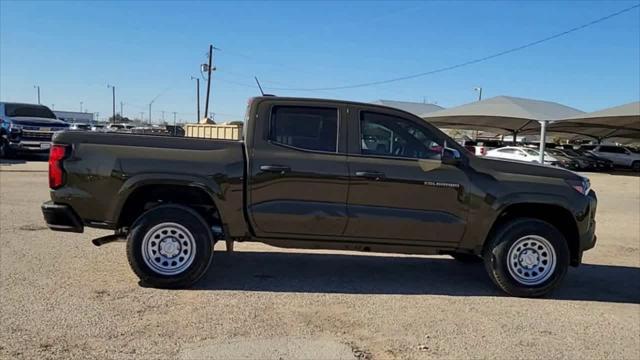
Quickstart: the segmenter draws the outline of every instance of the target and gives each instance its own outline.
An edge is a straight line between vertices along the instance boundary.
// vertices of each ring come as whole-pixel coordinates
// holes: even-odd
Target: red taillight
[[[68,145],[55,144],[51,146],[49,160],[49,187],[52,189],[56,189],[60,187],[64,184],[64,171],[62,167],[62,160],[66,157],[67,153]]]

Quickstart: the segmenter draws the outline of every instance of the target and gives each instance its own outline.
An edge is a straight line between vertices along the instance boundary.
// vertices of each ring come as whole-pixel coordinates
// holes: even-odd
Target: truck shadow
[[[405,257],[358,255],[269,252],[238,252],[232,253],[216,252],[210,272],[192,289],[207,290],[229,290],[310,293],[376,294],[472,296],[505,296],[490,281],[482,264],[462,264],[448,258]],[[571,268],[562,286],[546,299],[595,301],[639,304],[640,300],[640,268],[617,266],[583,264],[578,269]]]

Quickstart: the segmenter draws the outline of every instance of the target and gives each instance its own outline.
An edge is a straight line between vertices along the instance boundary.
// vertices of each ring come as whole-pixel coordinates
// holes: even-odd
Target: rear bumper
[[[69,205],[63,204],[57,204],[51,201],[44,202],[41,207],[45,221],[50,229],[58,231],[82,233],[84,229],[84,226],[82,221]]]

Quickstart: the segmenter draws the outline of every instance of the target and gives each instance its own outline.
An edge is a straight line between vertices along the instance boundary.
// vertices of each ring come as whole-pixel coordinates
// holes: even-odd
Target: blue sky
[[[212,91],[212,106],[218,120],[242,119],[247,99],[258,94],[252,76],[259,76],[264,87],[297,88],[329,87],[379,80],[427,71],[481,57],[546,37],[633,5],[639,1],[425,2],[293,2],[171,2],[167,1],[143,2],[112,1],[108,2],[0,1],[0,99],[7,101],[36,102],[35,83],[41,86],[43,105],[55,104],[55,110],[79,110],[81,100],[87,110],[106,118],[111,112],[111,91],[106,84],[117,85],[117,102],[123,101],[125,116],[138,117],[148,110],[148,103],[155,97],[153,116],[156,121],[164,109],[166,120],[172,119],[172,112],[178,112],[178,119],[195,120],[195,83],[189,77],[199,75],[199,64],[204,62],[209,42],[222,49],[216,54]],[[267,90],[278,95],[336,98],[363,101],[383,99],[436,102],[445,108],[476,100],[475,86],[483,86],[485,99],[499,94],[555,101],[587,111],[591,111],[638,100],[640,96],[640,9],[636,9],[566,36],[505,56],[446,72],[384,85],[352,89],[327,91]]]

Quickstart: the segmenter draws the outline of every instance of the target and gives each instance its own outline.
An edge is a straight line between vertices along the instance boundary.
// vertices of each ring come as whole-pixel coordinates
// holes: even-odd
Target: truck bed
[[[242,214],[242,180],[245,164],[243,145],[241,141],[202,139],[179,137],[113,133],[96,133],[77,131],[65,131],[54,136],[53,144],[72,144],[72,151],[64,165],[67,185],[62,189],[51,192],[53,202],[65,204],[73,202],[74,210],[81,215],[84,225],[116,229],[120,212],[128,196],[143,186],[163,184],[188,185],[204,191],[215,200],[216,204],[229,220],[231,233],[245,234],[245,226]]]

